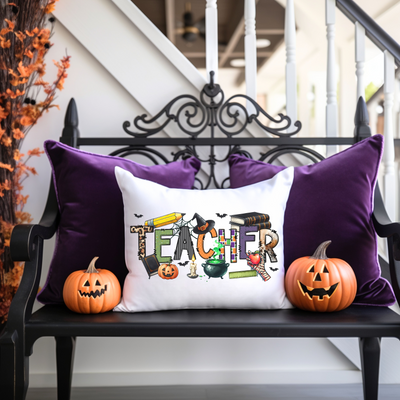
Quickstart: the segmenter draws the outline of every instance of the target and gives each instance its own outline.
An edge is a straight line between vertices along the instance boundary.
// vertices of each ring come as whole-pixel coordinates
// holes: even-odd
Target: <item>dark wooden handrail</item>
[[[352,0],[336,0],[337,7],[352,23],[359,22],[365,29],[366,35],[380,50],[384,51],[386,50],[394,56],[396,65],[400,66],[400,45],[383,29],[362,9]]]

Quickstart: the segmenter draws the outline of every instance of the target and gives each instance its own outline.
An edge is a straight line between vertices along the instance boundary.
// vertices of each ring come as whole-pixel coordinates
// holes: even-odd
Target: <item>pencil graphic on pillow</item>
[[[152,226],[156,228],[159,227],[174,223],[180,220],[185,214],[177,213],[171,213],[166,215],[152,219],[145,221],[144,225],[147,226]]]

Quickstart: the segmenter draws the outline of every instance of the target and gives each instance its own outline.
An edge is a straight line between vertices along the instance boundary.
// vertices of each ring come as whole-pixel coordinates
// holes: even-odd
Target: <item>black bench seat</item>
[[[324,337],[328,335],[332,337],[359,337],[361,332],[364,337],[400,337],[400,315],[386,307],[358,306],[353,305],[338,313],[315,313],[297,309],[275,310],[221,310],[217,309],[197,310],[173,310],[144,313],[128,313],[112,312],[88,315],[75,313],[63,306],[45,306],[33,314],[26,326],[28,336],[32,339],[44,336],[89,336],[126,337],[294,337]]]

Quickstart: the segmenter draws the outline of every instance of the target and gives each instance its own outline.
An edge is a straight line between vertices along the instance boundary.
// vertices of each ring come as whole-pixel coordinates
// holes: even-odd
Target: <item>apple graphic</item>
[[[257,265],[260,263],[261,259],[260,260],[260,255],[258,251],[254,252],[248,251],[247,255],[250,260],[252,264]]]

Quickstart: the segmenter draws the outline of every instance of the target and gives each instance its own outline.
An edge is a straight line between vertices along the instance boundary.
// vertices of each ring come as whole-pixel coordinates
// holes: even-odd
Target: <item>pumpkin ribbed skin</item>
[[[114,308],[119,303],[121,296],[121,290],[119,282],[115,275],[111,271],[104,269],[95,269],[94,264],[98,257],[94,257],[87,271],[81,270],[71,273],[64,284],[63,293],[64,302],[69,309],[78,313],[91,314],[107,312]]]
[[[342,310],[347,307],[353,302],[356,295],[357,287],[357,283],[355,275],[350,265],[343,260],[336,258],[326,258],[325,251],[330,242],[324,242],[317,250],[313,257],[303,257],[296,260],[291,264],[286,274],[285,281],[285,286],[287,297],[292,304],[300,309],[321,312],[330,312]],[[316,254],[322,245],[323,246],[322,253]]]

